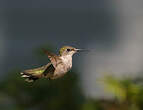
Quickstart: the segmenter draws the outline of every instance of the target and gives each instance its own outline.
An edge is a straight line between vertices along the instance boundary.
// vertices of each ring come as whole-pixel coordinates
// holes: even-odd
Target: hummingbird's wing
[[[59,58],[60,57],[55,54],[48,51],[44,49],[43,50],[44,52],[48,57],[55,68],[56,68],[58,64],[62,62],[63,61]]]
[[[32,82],[38,79],[43,77],[50,78],[50,76],[52,76],[55,70],[54,65],[53,67],[52,63],[48,63],[48,64],[38,68],[25,70],[26,71],[21,72],[22,77],[27,78],[25,80],[28,82]]]

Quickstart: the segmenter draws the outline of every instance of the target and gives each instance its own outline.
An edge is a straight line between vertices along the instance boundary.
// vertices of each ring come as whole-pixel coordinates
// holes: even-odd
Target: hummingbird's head
[[[60,50],[59,52],[61,56],[70,55],[72,56],[74,54],[80,50],[81,49],[77,49],[73,47],[69,46],[63,46]]]

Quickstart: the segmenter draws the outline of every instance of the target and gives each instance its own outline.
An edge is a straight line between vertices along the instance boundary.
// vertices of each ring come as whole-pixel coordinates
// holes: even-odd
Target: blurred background
[[[0,71],[0,110],[142,110],[143,108],[143,39],[143,0],[65,0],[0,0]],[[73,56],[73,68],[66,76],[60,79],[50,81],[45,79],[39,80],[33,84],[25,82],[23,78],[20,77],[20,71],[41,66],[47,64],[49,61],[47,57],[41,52],[41,48],[45,48],[58,54],[58,49],[64,45],[69,45],[78,48],[92,49],[92,52],[80,53]]]

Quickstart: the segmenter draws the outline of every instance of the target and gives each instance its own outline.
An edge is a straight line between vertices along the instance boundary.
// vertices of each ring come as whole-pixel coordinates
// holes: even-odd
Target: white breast
[[[56,79],[62,77],[64,75],[71,69],[72,65],[72,56],[68,55],[64,56],[62,56],[60,57],[62,61],[62,64],[59,64],[56,68],[55,73],[54,71],[54,76],[50,79]]]
[[[72,65],[72,56],[71,55],[67,55],[65,56],[61,56],[61,58],[64,64],[66,65],[67,69],[71,69]]]

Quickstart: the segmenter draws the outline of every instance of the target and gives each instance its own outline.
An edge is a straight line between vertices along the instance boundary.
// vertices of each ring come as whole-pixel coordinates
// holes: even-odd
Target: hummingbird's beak
[[[88,51],[90,50],[84,49],[75,49],[75,51],[79,52],[83,52]]]

